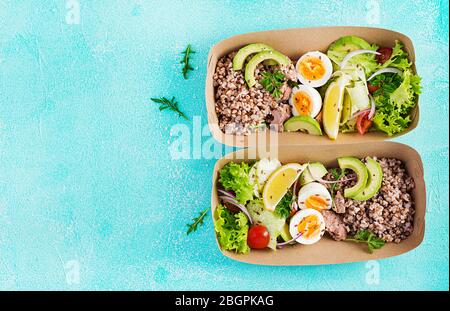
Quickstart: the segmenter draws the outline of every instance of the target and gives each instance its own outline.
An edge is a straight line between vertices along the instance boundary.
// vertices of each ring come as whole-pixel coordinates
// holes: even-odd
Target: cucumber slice
[[[307,169],[304,170],[300,177],[300,185],[302,186],[309,183],[313,182],[316,180],[312,177],[321,178],[327,174],[328,172],[324,165],[323,164],[318,162],[314,162],[309,164]]]

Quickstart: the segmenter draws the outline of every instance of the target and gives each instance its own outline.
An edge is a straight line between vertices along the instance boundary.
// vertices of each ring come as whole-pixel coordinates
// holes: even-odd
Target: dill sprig
[[[179,109],[177,100],[176,102],[174,97],[173,96],[171,100],[169,100],[165,97],[160,97],[162,98],[151,98],[152,101],[156,103],[160,104],[159,109],[161,111],[168,109],[169,110],[178,113],[178,115],[186,120],[190,119]]]
[[[193,223],[191,224],[187,224],[188,227],[187,234],[189,234],[192,232],[197,230],[198,226],[199,226],[203,225],[205,216],[206,216],[209,210],[209,208],[208,208],[203,211],[199,213],[199,216],[192,219]]]
[[[182,60],[179,62],[184,65],[182,69],[182,73],[185,80],[186,79],[188,78],[187,73],[188,75],[188,71],[193,71],[194,69],[190,64],[190,56],[196,52],[194,51],[193,51],[190,44],[188,44],[187,48],[181,53],[184,55]]]

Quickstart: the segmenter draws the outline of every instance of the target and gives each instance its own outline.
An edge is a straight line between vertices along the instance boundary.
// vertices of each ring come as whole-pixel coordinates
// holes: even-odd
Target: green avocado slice
[[[349,169],[354,171],[357,175],[357,182],[354,186],[350,188],[346,188],[344,191],[344,198],[352,198],[357,195],[365,189],[367,182],[368,176],[368,172],[366,167],[363,162],[361,162],[358,158],[354,157],[342,157],[337,159],[340,169]]]
[[[313,177],[317,178],[321,178],[327,174],[328,172],[326,168],[322,163],[318,162],[316,162],[308,164],[308,168],[303,171],[300,177],[300,185],[302,186],[309,183],[316,181]]]
[[[363,49],[373,49],[371,45],[368,42],[361,38],[356,36],[345,36],[340,38],[334,42],[330,45],[327,52],[327,56],[336,63],[340,63],[346,54],[353,51]]]
[[[371,158],[366,158],[366,165],[369,175],[367,184],[365,188],[358,194],[353,197],[354,200],[364,201],[369,199],[376,195],[381,187],[383,175],[382,169],[380,163],[375,160]]]
[[[286,56],[279,52],[274,50],[269,51],[264,51],[260,52],[251,58],[247,64],[245,70],[245,79],[249,87],[253,87],[256,83],[255,74],[255,70],[259,63],[269,59],[276,61],[279,64],[283,66],[288,66],[291,60]]]
[[[305,131],[309,134],[314,135],[322,135],[322,131],[319,123],[313,118],[309,116],[294,116],[287,120],[284,124],[284,129],[287,131],[298,131],[300,130]]]
[[[247,45],[239,50],[233,59],[233,70],[237,71],[242,70],[244,63],[248,56],[252,55],[250,54],[255,54],[263,51],[274,50],[271,46],[261,43],[253,43],[255,44],[251,44]]]

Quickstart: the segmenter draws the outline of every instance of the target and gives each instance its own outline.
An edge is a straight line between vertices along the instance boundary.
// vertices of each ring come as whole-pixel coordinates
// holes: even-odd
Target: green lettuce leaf
[[[403,45],[400,41],[396,40],[391,57],[383,64],[379,64],[377,69],[387,68],[388,67],[392,67],[397,68],[403,71],[411,67],[412,63],[408,61],[408,55],[405,50],[404,52]]]
[[[245,205],[249,201],[253,198],[254,188],[250,181],[249,174],[250,169],[249,165],[243,162],[241,163],[236,163],[230,162],[219,170],[219,181],[226,190],[232,190],[236,194],[236,198],[238,202]]]
[[[375,55],[366,53],[367,54],[362,54],[354,56],[349,60],[348,65],[357,65],[362,66],[367,77],[376,70],[377,70],[378,66]],[[330,48],[327,52],[327,56],[332,60],[338,65],[339,65],[348,53],[349,52],[338,50],[340,51],[330,50]],[[368,43],[369,50],[377,51],[378,47],[376,44],[369,45]],[[335,70],[336,68],[340,66],[335,66]]]
[[[221,245],[222,249],[236,252],[237,253],[247,253],[251,250],[247,244],[247,238],[249,226],[248,225],[248,220],[244,213],[240,212],[236,214],[232,214],[229,210],[222,205],[219,204],[216,210],[216,215],[214,223],[215,229],[220,246]]]
[[[382,85],[382,92],[375,96],[374,97],[376,105],[376,113],[373,120],[375,126],[380,130],[385,132],[390,136],[403,131],[408,128],[412,120],[411,117],[411,113],[416,104],[416,96],[421,93],[420,80],[420,76],[414,75],[410,69],[406,69],[403,73],[403,79],[400,85],[390,92],[391,88],[386,85]],[[384,81],[392,81],[389,83],[399,83],[392,79],[384,79]]]

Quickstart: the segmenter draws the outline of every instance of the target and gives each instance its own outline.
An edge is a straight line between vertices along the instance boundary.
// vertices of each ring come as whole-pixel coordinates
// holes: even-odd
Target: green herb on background
[[[206,216],[209,210],[209,208],[208,208],[203,211],[199,213],[199,216],[192,219],[193,223],[189,224],[187,224],[188,227],[187,234],[189,234],[194,231],[196,231],[199,226],[203,225],[205,216]]]
[[[385,244],[385,242],[383,239],[379,238],[374,234],[371,232],[367,230],[359,230],[353,238],[347,238],[346,241],[350,241],[360,243],[365,243],[367,244],[369,253],[373,253],[374,250],[382,248]]]
[[[273,96],[277,99],[281,97],[282,93],[280,89],[283,84],[283,83],[285,76],[282,72],[277,70],[278,71],[272,72],[263,72],[262,75],[261,85]]]
[[[185,80],[186,79],[188,78],[187,73],[188,75],[188,71],[193,71],[194,69],[190,64],[190,56],[196,52],[194,51],[193,51],[190,44],[189,44],[185,50],[181,53],[184,55],[182,60],[179,62],[184,65],[182,69],[182,73]]]
[[[288,190],[286,194],[277,205],[274,212],[278,216],[285,219],[290,216],[291,210],[291,206],[293,199],[293,192],[292,190]]]
[[[160,104],[159,109],[161,111],[168,109],[169,110],[178,113],[179,117],[183,117],[186,121],[190,119],[182,112],[180,110],[178,106],[178,102],[175,101],[175,96],[174,98],[173,96],[171,100],[169,100],[165,97],[160,97],[162,98],[151,98],[152,101],[156,103]]]

